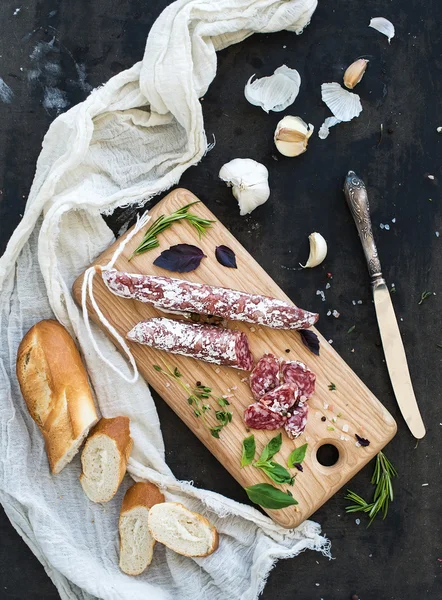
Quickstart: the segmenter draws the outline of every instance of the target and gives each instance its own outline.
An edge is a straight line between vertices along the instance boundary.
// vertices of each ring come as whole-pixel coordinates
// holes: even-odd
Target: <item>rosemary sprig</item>
[[[142,241],[129,258],[131,260],[135,256],[156,248],[159,246],[158,235],[171,226],[175,222],[183,220],[187,220],[197,231],[200,239],[207,229],[211,227],[214,221],[208,220],[188,212],[189,208],[200,201],[196,201],[186,205],[169,215],[162,215],[155,220],[153,224],[149,227],[145,233]]]
[[[423,293],[422,291],[421,297],[418,303],[418,305],[420,305],[427,299],[431,296],[435,294],[434,293],[430,291],[424,291]]]
[[[158,365],[153,365],[154,369],[170,378],[179,384],[186,393],[188,404],[193,407],[193,412],[196,418],[201,417],[213,437],[219,439],[221,430],[232,421],[233,416],[231,412],[226,410],[215,410],[215,418],[219,424],[212,426],[207,419],[206,413],[213,409],[207,401],[212,398],[219,406],[223,408],[230,405],[229,401],[224,397],[217,398],[212,395],[212,389],[200,383],[199,382],[189,395],[190,385],[183,382],[181,378],[182,375],[176,366],[174,370],[161,358],[166,370]]]
[[[394,499],[392,479],[398,475],[396,470],[391,463],[383,453],[379,452],[376,458],[376,462],[371,482],[375,487],[373,498],[371,503],[369,503],[350,489],[345,497],[345,499],[352,501],[352,505],[346,507],[346,513],[363,512],[368,513],[370,520],[368,524],[369,527],[379,512],[382,512],[382,517],[384,520],[387,515],[390,502]]]

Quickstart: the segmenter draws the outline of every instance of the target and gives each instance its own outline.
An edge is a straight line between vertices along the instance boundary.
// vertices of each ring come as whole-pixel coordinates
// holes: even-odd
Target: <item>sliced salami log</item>
[[[209,325],[194,324],[163,318],[155,318],[138,323],[126,336],[129,340],[150,346],[168,352],[191,357],[208,362],[250,371],[253,367],[253,360],[246,335],[242,332]]]
[[[302,434],[305,429],[307,423],[308,413],[308,407],[307,403],[299,403],[297,407],[292,410],[292,415],[285,421],[284,426],[286,433],[292,440]]]
[[[281,365],[281,378],[284,383],[293,383],[297,385],[301,395],[308,399],[313,395],[315,388],[316,375],[303,363],[299,361],[284,361]]]
[[[237,320],[278,329],[304,329],[314,325],[319,318],[319,314],[308,312],[281,300],[261,295],[252,295],[239,291],[167,277],[125,273],[113,270],[102,270],[103,281],[110,291],[119,296],[138,300],[146,303],[150,303],[162,310],[170,310],[217,316],[229,320]]]
[[[284,423],[284,417],[279,413],[275,412],[260,402],[255,402],[247,407],[244,412],[244,420],[246,425],[252,429],[263,430],[273,430],[281,428]]]
[[[292,407],[294,407],[299,397],[299,391],[297,386],[293,384],[284,384],[272,390],[260,398],[259,402],[270,409],[273,412],[280,414],[285,417],[290,416]]]
[[[279,377],[280,369],[280,364],[277,358],[272,354],[265,354],[256,365],[250,375],[249,380],[250,388],[254,397],[258,400],[268,392],[280,385]]]

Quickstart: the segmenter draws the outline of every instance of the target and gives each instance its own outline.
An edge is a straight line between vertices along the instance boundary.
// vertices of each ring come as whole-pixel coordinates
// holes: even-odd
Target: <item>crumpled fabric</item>
[[[149,35],[143,60],[117,76],[53,122],[45,137],[23,219],[15,231],[0,264],[0,422],[1,428],[0,499],[13,525],[44,566],[63,599],[152,600],[180,599],[253,600],[261,593],[272,565],[280,558],[292,557],[307,548],[329,553],[329,542],[311,520],[294,530],[285,530],[255,509],[176,479],[166,463],[160,424],[148,386],[141,378],[130,387],[98,358],[87,336],[81,312],[71,296],[72,281],[115,239],[102,217],[119,207],[140,205],[178,182],[183,171],[202,160],[207,148],[200,98],[216,75],[216,51],[241,41],[256,32],[272,32],[284,29],[300,33],[309,22],[317,0],[180,0],[170,5],[155,22]],[[25,408],[15,374],[16,351],[25,332],[39,319],[55,317],[75,336],[85,360],[101,414],[108,417],[124,414],[130,417],[134,447],[127,470],[134,479],[154,481],[164,489],[168,500],[177,500],[206,516],[220,531],[220,548],[208,558],[193,559],[180,556],[157,543],[151,566],[139,577],[130,577],[119,571],[117,525],[122,498],[131,481],[128,476],[113,500],[103,505],[89,502],[79,483],[80,467],[79,455],[56,477],[50,474],[41,434]],[[128,372],[127,364],[106,336],[93,325],[100,349],[110,361]]]

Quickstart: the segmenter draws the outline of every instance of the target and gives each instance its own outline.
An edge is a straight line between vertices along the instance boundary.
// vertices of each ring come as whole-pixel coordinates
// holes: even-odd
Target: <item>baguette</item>
[[[170,502],[166,502],[154,505],[149,511],[148,518],[149,531],[154,539],[179,554],[190,557],[204,557],[214,552],[218,548],[219,538],[216,528],[204,517],[189,510],[180,503]]]
[[[83,449],[81,457],[82,471],[80,481],[84,491],[91,501],[100,503],[109,501],[114,497],[125,474],[127,463],[134,443],[130,435],[130,422],[128,417],[123,416],[112,418],[102,418],[92,430]]]
[[[30,415],[38,425],[42,433],[50,466],[53,473],[59,473],[74,457],[91,428],[98,420],[93,398],[87,375],[78,350],[72,338],[64,327],[55,320],[43,320],[33,326],[24,337],[18,349],[16,367],[17,378]]]
[[[130,487],[125,494],[120,511],[119,525],[120,545],[120,558],[119,565],[121,570],[129,575],[139,575],[151,564],[155,542],[148,529],[148,512],[155,504],[164,502],[164,496],[153,483],[139,482]]]

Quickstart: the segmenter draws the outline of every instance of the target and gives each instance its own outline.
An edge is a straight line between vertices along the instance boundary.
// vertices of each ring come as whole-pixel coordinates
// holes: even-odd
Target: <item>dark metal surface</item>
[[[399,433],[385,451],[399,471],[395,500],[385,521],[377,521],[367,530],[364,517],[356,524],[357,515],[345,515],[344,493],[339,493],[314,515],[332,541],[335,560],[330,562],[313,551],[277,564],[262,595],[265,600],[342,600],[357,592],[362,600],[410,600],[442,597],[440,466],[442,422],[440,391],[442,384],[442,313],[440,309],[442,240],[435,235],[442,227],[440,187],[442,137],[435,130],[442,122],[440,99],[442,95],[442,3],[438,0],[353,1],[321,2],[310,27],[299,37],[288,32],[255,36],[218,54],[218,74],[203,102],[207,134],[215,133],[217,144],[198,166],[188,170],[180,182],[201,198],[296,302],[321,314],[319,329],[398,420]],[[22,215],[44,132],[57,113],[46,88],[57,88],[56,101],[69,107],[84,99],[88,90],[141,59],[147,32],[168,0],[57,0],[29,0],[25,3],[3,0],[0,9],[0,75],[15,93],[12,104],[0,104],[0,204],[1,252]],[[251,74],[268,75],[283,62],[298,69],[303,80],[299,98],[284,114],[299,115],[318,128],[329,112],[320,100],[320,84],[326,81],[341,81],[344,69],[359,55],[370,59],[368,70],[356,89],[365,109],[356,121],[333,128],[328,139],[321,142],[315,132],[304,155],[291,159],[277,155],[271,137],[281,114],[268,114],[244,101],[243,86]],[[401,417],[393,396],[382,353],[365,262],[354,224],[342,192],[343,178],[351,167],[368,185],[375,237],[387,281],[395,284],[394,303],[408,355],[413,382],[428,433],[417,447]],[[157,399],[169,463],[177,476],[244,502],[245,493],[162,401]],[[46,573],[0,511],[0,597],[29,600],[59,597]],[[265,163],[270,172],[271,199],[248,217],[240,217],[234,197],[216,175],[224,162],[236,157],[250,157]],[[295,270],[308,253],[307,235],[313,231],[322,232],[330,248],[325,264],[311,271]],[[385,37],[367,26],[373,15],[391,18],[398,35],[389,46]],[[371,464],[351,481],[351,488],[365,496],[370,494]],[[438,293],[417,306],[424,289]],[[48,73],[44,56],[60,67]],[[329,309],[341,312],[340,319],[325,316]],[[325,303],[315,292],[325,290]]]

